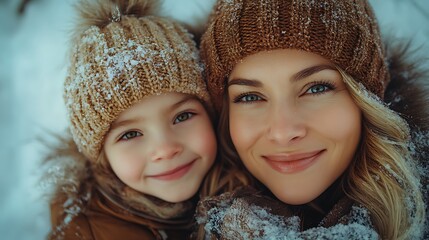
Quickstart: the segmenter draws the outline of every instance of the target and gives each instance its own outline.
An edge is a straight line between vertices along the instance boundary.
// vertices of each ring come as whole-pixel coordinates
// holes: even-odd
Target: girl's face
[[[105,141],[104,150],[111,167],[120,180],[137,191],[154,196],[169,202],[180,202],[191,198],[197,191],[205,175],[215,160],[217,147],[214,131],[209,117],[203,105],[195,98],[188,95],[176,93],[168,93],[157,96],[150,96],[121,113],[116,121],[114,121]]]
[[[262,52],[248,56],[235,66],[228,81],[230,135],[237,151],[247,169],[260,181],[271,190],[273,194],[283,202],[296,205],[308,203],[316,198],[322,193],[342,174],[353,159],[361,134],[361,112],[352,99],[340,75],[331,62],[318,55],[302,51],[282,49],[278,50]]]

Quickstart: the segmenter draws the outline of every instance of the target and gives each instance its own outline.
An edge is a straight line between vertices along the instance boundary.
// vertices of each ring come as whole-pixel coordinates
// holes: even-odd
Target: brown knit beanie
[[[71,124],[70,128],[74,140],[82,153],[92,161],[96,160],[100,153],[104,138],[109,129],[111,124],[121,112],[127,109],[147,96],[171,92],[176,92],[194,95],[207,104],[209,99],[205,84],[202,78],[202,69],[198,61],[198,52],[190,34],[178,24],[171,20],[150,14],[156,14],[158,7],[154,0],[96,0],[94,1],[81,1],[78,7],[80,14],[80,24],[76,31],[72,49],[71,62],[65,84],[65,91],[64,96]]]
[[[297,49],[319,54],[336,64],[372,92],[383,98],[384,87],[389,79],[378,27],[376,20],[370,5],[366,0],[237,0],[219,0],[209,21],[208,27],[202,38],[201,47],[201,56],[206,68],[206,77],[209,91],[216,109],[220,111],[226,81],[234,66],[242,59],[249,55],[262,51],[281,49]]]

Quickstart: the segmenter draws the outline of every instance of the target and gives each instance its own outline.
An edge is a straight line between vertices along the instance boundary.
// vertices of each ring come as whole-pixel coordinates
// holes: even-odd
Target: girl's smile
[[[148,175],[145,177],[149,178],[153,178],[159,180],[167,181],[176,180],[182,177],[189,172],[189,171],[193,166],[196,160],[194,160],[190,162],[179,166],[171,170],[168,170],[164,172],[158,174]]]

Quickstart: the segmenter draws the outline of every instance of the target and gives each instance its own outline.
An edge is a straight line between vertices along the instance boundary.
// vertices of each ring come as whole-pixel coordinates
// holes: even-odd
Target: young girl
[[[378,98],[385,97],[396,110],[408,115],[412,112],[405,107],[401,108],[400,88],[393,86],[401,82],[421,95],[424,91],[423,79],[406,80],[407,75],[392,71],[390,77],[375,17],[367,1],[328,1],[219,0],[201,43],[202,60],[206,64],[208,88],[217,109],[221,114],[219,123],[221,150],[228,160],[244,166],[258,182],[253,186],[260,191],[249,189],[241,190],[205,200],[200,204],[198,216],[206,231],[208,237],[222,239],[414,239],[422,237],[425,212],[421,188],[419,177],[415,168],[416,160],[427,166],[427,158],[413,158],[409,143],[410,134],[407,123]],[[421,127],[427,131],[427,98],[420,118],[403,115],[415,127]],[[427,136],[423,144],[428,145]]]
[[[215,160],[217,148],[216,140],[211,120],[209,96],[201,74],[196,47],[188,32],[172,20],[156,16],[158,4],[149,0],[130,1],[81,1],[78,6],[80,23],[73,38],[70,64],[64,90],[64,96],[70,121],[70,131],[72,138],[65,136],[62,143],[46,160],[50,167],[46,177],[55,187],[51,202],[52,230],[48,238],[55,239],[188,239],[199,188],[206,174],[212,179],[219,179],[221,166],[217,164],[208,172]],[[212,193],[224,186],[232,186],[232,182],[224,181],[218,184],[208,182],[204,185],[203,194]]]

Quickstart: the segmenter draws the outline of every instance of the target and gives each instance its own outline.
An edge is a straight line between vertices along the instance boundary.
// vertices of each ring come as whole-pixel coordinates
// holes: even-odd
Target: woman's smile
[[[284,154],[266,155],[261,157],[268,163],[270,167],[279,172],[287,174],[294,173],[305,170],[318,160],[320,157],[326,150],[319,150],[311,152],[294,154]]]

